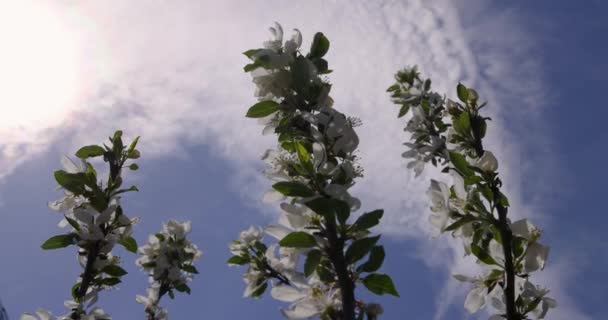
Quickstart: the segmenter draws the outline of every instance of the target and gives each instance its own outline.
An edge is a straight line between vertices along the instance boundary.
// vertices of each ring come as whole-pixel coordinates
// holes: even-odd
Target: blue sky
[[[428,203],[424,195],[429,179],[438,173],[429,170],[416,180],[406,169],[402,158],[403,124],[384,92],[395,70],[405,64],[417,64],[439,89],[451,95],[458,80],[476,88],[490,103],[488,110],[493,118],[487,146],[498,155],[515,217],[529,217],[544,230],[544,242],[552,247],[548,268],[537,276],[557,298],[560,306],[548,319],[602,319],[607,317],[608,239],[603,230],[608,223],[602,202],[608,177],[602,166],[608,135],[603,124],[608,115],[602,95],[608,82],[607,45],[602,42],[608,31],[604,2],[516,1],[498,4],[487,1],[381,1],[375,2],[315,1],[289,6],[280,1],[224,2],[123,2],[93,1],[88,3],[31,1],[24,7],[11,2],[2,6],[24,15],[6,28],[24,31],[29,47],[17,42],[12,46],[39,53],[22,55],[62,69],[43,69],[56,77],[39,77],[30,60],[0,63],[0,67],[23,64],[32,95],[13,96],[0,107],[0,197],[0,296],[12,319],[42,306],[60,315],[79,270],[74,248],[44,252],[38,248],[47,237],[59,233],[59,215],[47,209],[46,203],[61,196],[52,177],[62,155],[71,155],[80,145],[98,143],[116,129],[142,136],[140,170],[125,177],[142,191],[123,197],[126,213],[142,218],[134,233],[140,243],[169,218],[193,220],[192,240],[205,252],[197,267],[201,272],[192,285],[193,295],[164,301],[174,319],[204,318],[221,319],[280,319],[280,304],[267,297],[260,300],[243,299],[242,269],[226,267],[227,244],[251,224],[267,225],[275,220],[276,206],[262,204],[259,199],[269,184],[263,177],[260,155],[274,144],[271,138],[261,136],[261,126],[242,116],[254,100],[251,80],[242,70],[244,50],[258,46],[268,37],[266,29],[274,20],[282,23],[285,29],[300,28],[306,47],[315,31],[324,31],[333,44],[328,58],[333,71],[333,96],[342,112],[362,118],[364,125],[359,128],[361,155],[366,174],[353,191],[363,202],[363,210],[385,208],[386,216],[378,231],[383,233],[388,256],[383,270],[393,276],[402,298],[364,296],[384,304],[385,319],[477,319],[465,313],[462,304],[467,287],[451,279],[450,272],[474,272],[471,262],[460,259],[458,244],[446,236],[436,238],[427,223]],[[118,291],[103,293],[99,304],[116,319],[138,319],[144,315],[133,296],[144,292],[148,279],[134,266],[135,255],[118,250],[129,273]],[[53,36],[63,45],[55,47],[39,39]],[[43,89],[46,85],[55,88],[52,95]],[[45,100],[53,103],[42,109]]]

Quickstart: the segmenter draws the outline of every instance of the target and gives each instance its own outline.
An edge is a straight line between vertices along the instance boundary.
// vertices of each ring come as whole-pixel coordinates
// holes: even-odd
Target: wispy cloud
[[[258,46],[267,36],[264,28],[277,19],[287,30],[298,27],[309,41],[315,31],[323,31],[332,41],[329,57],[336,107],[350,115],[360,117],[365,125],[358,129],[361,139],[360,154],[366,175],[353,192],[363,200],[364,209],[385,208],[386,214],[382,228],[390,235],[420,241],[421,250],[433,247],[435,254],[422,257],[428,264],[448,273],[475,268],[471,261],[462,261],[460,244],[443,239],[436,240],[427,222],[427,199],[423,196],[431,176],[438,174],[431,169],[415,180],[400,156],[402,142],[407,139],[402,130],[404,122],[396,119],[396,109],[391,105],[385,92],[396,70],[407,64],[418,64],[425,75],[432,78],[435,89],[452,94],[454,85],[461,81],[478,88],[483,97],[491,101],[492,124],[488,145],[501,158],[501,168],[515,215],[542,217],[536,214],[539,204],[523,194],[523,175],[540,164],[523,152],[547,143],[542,127],[533,140],[516,140],[514,132],[535,120],[543,106],[544,91],[541,65],[529,55],[535,49],[528,34],[514,26],[522,25],[516,12],[494,12],[483,2],[460,8],[449,1],[313,1],[292,4],[277,0],[264,2],[227,1],[223,2],[107,1],[58,4],[55,9],[69,28],[78,31],[81,81],[80,103],[72,106],[61,125],[51,128],[26,128],[16,136],[1,137],[0,178],[9,173],[20,163],[40,152],[59,138],[69,141],[72,146],[96,141],[112,130],[122,128],[132,135],[142,135],[142,149],[150,156],[188,156],[184,147],[206,143],[215,152],[233,163],[237,185],[264,187],[265,183],[256,171],[260,166],[258,159],[264,149],[273,146],[273,139],[261,137],[261,128],[243,116],[247,106],[253,103],[253,85],[241,68],[245,61],[242,51]],[[440,319],[451,303],[460,301],[464,289],[446,275],[447,282],[438,300],[436,319]],[[572,303],[559,308],[578,319],[584,319]],[[561,297],[568,297],[559,280],[551,282],[551,287]],[[242,191],[247,200],[257,200],[258,195]],[[455,268],[438,267],[455,263]],[[559,276],[550,269],[546,274]]]

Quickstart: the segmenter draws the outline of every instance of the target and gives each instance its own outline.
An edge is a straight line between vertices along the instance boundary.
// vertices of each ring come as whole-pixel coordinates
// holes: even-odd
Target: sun
[[[78,81],[75,39],[52,8],[46,5],[51,2],[20,0],[0,1],[0,131],[21,128],[45,128],[56,124],[62,120],[73,105],[77,90]]]

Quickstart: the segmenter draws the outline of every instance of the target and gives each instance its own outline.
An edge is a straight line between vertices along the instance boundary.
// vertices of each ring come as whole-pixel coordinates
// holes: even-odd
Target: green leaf
[[[307,277],[311,275],[315,270],[319,264],[320,263],[322,254],[319,250],[312,250],[308,253],[304,266],[304,275]]]
[[[132,186],[127,189],[123,189],[117,190],[117,191],[112,194],[115,195],[128,192],[137,191],[138,193],[139,189],[135,186]]]
[[[281,193],[286,196],[295,197],[310,197],[315,195],[315,192],[311,190],[308,186],[299,182],[291,181],[280,182],[276,183],[272,186],[275,190]]]
[[[111,277],[107,278],[101,279],[100,284],[108,286],[114,286],[122,282],[121,281],[119,278],[114,277]]]
[[[480,139],[484,138],[485,134],[486,134],[487,126],[486,122],[483,117],[482,117],[478,115],[471,118],[471,125],[476,138]]]
[[[424,85],[424,89],[425,91],[429,91],[431,87],[431,81],[432,80],[428,79],[426,81],[425,79]]]
[[[135,149],[132,149],[128,154],[128,158],[131,159],[136,159],[140,158],[141,154],[139,150]]]
[[[299,141],[295,141],[296,150],[298,154],[299,160],[302,162],[309,162],[311,161],[310,156],[304,145]]]
[[[313,247],[317,245],[315,238],[311,235],[305,232],[300,231],[298,232],[293,232],[289,234],[279,241],[279,245],[283,247],[302,248],[308,248]]]
[[[465,103],[468,101],[469,97],[469,92],[467,88],[467,87],[460,83],[459,83],[457,87],[457,94],[460,100]]]
[[[75,230],[80,231],[80,226],[77,221],[65,215],[64,216],[67,222],[75,229]]]
[[[126,275],[127,273],[124,269],[119,266],[115,264],[110,264],[103,268],[101,271],[111,276],[118,277],[120,277]]]
[[[315,66],[317,69],[317,73],[320,74],[327,74],[332,72],[332,70],[329,70],[328,66],[328,62],[324,59],[315,59],[312,61]]]
[[[243,53],[244,55],[251,59],[252,59],[254,55],[261,51],[261,49],[251,49],[244,52]]]
[[[44,242],[41,246],[42,249],[47,250],[62,248],[66,247],[75,243],[75,234],[63,234],[61,235],[57,235],[50,238]]]
[[[294,89],[300,94],[307,97],[309,92],[309,85],[312,78],[311,69],[309,63],[306,59],[302,58],[297,58],[295,62],[291,64],[291,73],[293,84]]]
[[[379,239],[381,235],[377,235],[379,236],[363,238],[358,240],[353,241],[346,251],[345,256],[347,263],[352,263],[357,261],[361,259],[370,252],[370,251],[375,245]]]
[[[185,271],[186,272],[193,274],[199,274],[199,273],[195,266],[190,264],[185,264],[181,266],[181,269]]]
[[[486,250],[482,249],[481,247],[474,243],[472,243],[471,246],[471,252],[481,261],[489,265],[497,265],[496,261],[488,254]]]
[[[456,152],[449,152],[450,160],[450,161],[458,171],[464,178],[468,177],[474,174],[473,170],[469,168],[469,165],[466,159],[460,154]]]
[[[389,294],[394,296],[399,297],[399,295],[394,286],[392,279],[388,275],[384,274],[371,274],[363,279],[363,283],[367,289],[374,293],[378,295]]]
[[[279,104],[274,101],[271,100],[267,101],[262,101],[257,103],[250,107],[246,114],[246,117],[253,118],[260,118],[265,117],[279,110]]]
[[[316,213],[324,217],[327,221],[331,221],[336,216],[341,224],[344,224],[350,215],[350,209],[349,205],[345,202],[337,199],[332,199],[321,197],[305,202],[305,205]]]
[[[392,92],[398,90],[400,86],[398,83],[396,83],[392,85],[387,89],[387,92]]]
[[[116,140],[121,138],[123,134],[123,131],[122,130],[119,130],[115,131],[115,132],[113,136],[113,140]]]
[[[84,159],[93,157],[102,156],[105,152],[105,151],[101,146],[95,145],[88,145],[90,146],[85,146],[81,148],[77,151],[75,155],[79,158]]]
[[[86,162],[86,168],[87,166],[86,172],[89,177],[89,179],[95,183],[96,183],[97,176],[97,172],[93,166],[90,163]]]
[[[308,201],[304,203],[307,207],[316,213],[322,216],[326,219],[330,221],[334,219],[335,211],[334,204],[331,198],[320,197],[322,198],[316,198],[312,200]]]
[[[289,152],[295,152],[295,148],[292,142],[282,142],[280,147]]]
[[[76,194],[80,194],[84,193],[85,189],[84,187],[87,182],[86,174],[82,173],[77,173],[73,174],[62,170],[59,170],[54,172],[55,179],[60,186],[67,190]]]
[[[127,150],[127,154],[130,154],[135,148],[140,138],[140,136],[137,136],[131,143],[128,148]]]
[[[251,294],[252,298],[257,298],[261,296],[266,291],[267,287],[268,286],[266,281],[264,279],[264,282],[260,285],[256,291]]]
[[[135,253],[137,252],[137,244],[136,240],[132,237],[128,237],[117,242],[120,244],[127,250],[130,252]]]
[[[369,256],[368,261],[358,267],[356,271],[363,272],[373,272],[378,270],[382,266],[385,256],[385,252],[383,246],[374,246],[371,251]]]
[[[139,169],[139,167],[136,163],[132,163],[134,164],[129,165],[129,169],[135,171]]]
[[[443,231],[451,231],[455,230],[459,228],[465,224],[476,220],[477,219],[475,216],[468,214],[467,214],[453,223],[446,227]]]
[[[71,289],[71,293],[74,300],[74,302],[77,298],[77,292],[81,283],[80,282],[76,282],[72,287]]]
[[[501,205],[505,207],[509,207],[510,206],[508,198],[501,192],[500,195],[500,199],[499,201]]]
[[[320,280],[327,283],[330,283],[335,281],[336,276],[332,270],[332,268],[330,265],[321,263],[316,270],[317,275],[318,275]]]
[[[317,32],[314,37],[309,55],[310,58],[321,58],[328,52],[330,44],[329,40],[325,37],[323,33],[319,32]]]
[[[502,239],[502,235],[499,229],[496,225],[492,224],[489,227],[489,229],[492,233],[493,234],[493,238],[500,244],[502,245],[503,243]]]
[[[231,257],[227,260],[227,264],[230,265],[244,265],[248,263],[249,263],[250,260],[248,258],[236,255]]]
[[[410,105],[408,104],[403,104],[400,109],[399,111],[398,118],[400,118],[406,115],[408,112],[410,108]]]
[[[513,238],[513,242],[512,246],[513,250],[513,255],[515,258],[519,258],[524,252],[524,248],[527,243],[526,239],[520,237],[514,236]]]
[[[488,184],[484,184],[480,186],[479,189],[484,197],[490,204],[494,202],[494,195],[491,189]]]
[[[353,228],[357,230],[367,230],[372,227],[378,224],[383,215],[383,211],[382,209],[378,209],[368,213],[365,213],[358,218],[353,225]]]
[[[345,224],[348,219],[350,215],[350,206],[345,202],[341,200],[336,199],[332,199],[332,200],[338,220],[341,224]]]
[[[463,135],[469,136],[470,130],[471,130],[471,126],[470,117],[468,112],[462,112],[459,116],[454,122],[454,129],[459,133]]]
[[[299,141],[294,141],[295,148],[297,152],[299,160],[302,165],[308,173],[313,174],[314,172],[314,168],[309,154],[305,146]]]
[[[480,182],[483,180],[480,176],[474,175],[470,175],[472,176],[467,177],[464,179],[464,183],[468,186],[479,183]]]
[[[180,292],[185,292],[189,294],[191,294],[191,290],[189,286],[187,284],[183,283],[178,283],[180,284],[175,285],[175,289]]]
[[[242,69],[246,72],[249,72],[258,68],[258,67],[262,67],[264,64],[262,61],[258,60],[255,61],[255,62],[245,65],[246,66]]]

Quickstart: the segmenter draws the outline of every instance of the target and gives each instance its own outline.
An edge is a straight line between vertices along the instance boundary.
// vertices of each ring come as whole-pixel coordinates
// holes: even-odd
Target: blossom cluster
[[[141,256],[136,260],[136,264],[149,274],[150,285],[147,291],[147,296],[138,295],[135,300],[144,305],[149,320],[168,320],[168,312],[162,308],[158,304],[163,295],[168,294],[172,299],[174,295],[174,290],[190,294],[190,289],[187,283],[192,281],[193,274],[199,273],[192,263],[201,257],[202,253],[195,244],[189,241],[186,237],[191,230],[191,222],[180,222],[173,220],[169,220],[159,233],[149,236],[148,243],[140,247],[138,251]]]
[[[417,177],[421,173],[426,163],[444,166],[443,171],[452,176],[452,185],[432,179],[427,193],[432,203],[429,222],[443,232],[451,232],[453,236],[461,239],[467,255],[473,255],[486,270],[483,275],[475,277],[455,275],[456,279],[474,284],[466,298],[465,307],[471,314],[490,303],[497,312],[490,319],[526,319],[529,314],[535,314],[538,319],[544,318],[549,309],[556,306],[555,300],[547,296],[548,291],[533,284],[530,279],[531,273],[544,268],[550,249],[539,242],[541,231],[526,219],[511,222],[507,217],[509,205],[508,199],[500,190],[502,183],[498,175],[498,161],[491,151],[484,149],[483,142],[489,118],[483,116],[478,112],[486,105],[477,103],[479,98],[476,91],[459,84],[457,88],[459,102],[451,100],[431,91],[431,81],[421,79],[416,67],[408,67],[396,74],[396,83],[388,88],[394,103],[401,107],[399,117],[405,116],[411,109],[412,114],[404,130],[411,134],[411,141],[404,144],[410,148],[402,155],[413,160],[407,165],[414,170]]]
[[[355,179],[362,176],[362,169],[357,163],[356,151],[360,141],[354,128],[361,123],[358,119],[346,116],[333,107],[334,101],[329,95],[331,87],[324,75],[331,72],[324,57],[329,48],[329,41],[321,32],[315,35],[308,54],[301,53],[302,37],[297,29],[291,38],[283,43],[283,29],[278,23],[270,29],[272,37],[261,49],[248,50],[244,54],[253,61],[244,67],[246,72],[251,72],[256,89],[255,94],[259,101],[248,110],[247,117],[256,118],[264,127],[262,134],[277,134],[278,149],[265,151],[262,159],[269,165],[263,172],[274,183],[272,189],[263,196],[265,202],[281,201],[279,223],[263,228],[253,226],[240,233],[240,238],[231,244],[230,250],[233,255],[227,262],[232,265],[248,265],[244,278],[247,285],[244,295],[256,297],[262,295],[268,286],[272,286],[271,295],[276,299],[291,304],[281,312],[288,318],[295,319],[318,316],[324,319],[353,319],[367,315],[368,319],[374,319],[383,311],[380,306],[355,300],[355,283],[360,282],[373,293],[398,295],[389,276],[375,272],[381,267],[384,257],[384,248],[376,244],[381,236],[370,236],[370,228],[378,224],[384,211],[377,210],[363,214],[353,223],[349,221],[350,214],[361,208],[361,202],[348,191],[355,183]],[[265,233],[279,242],[268,246],[263,243]],[[357,265],[366,256],[368,261]],[[299,260],[304,258],[303,269]]]

